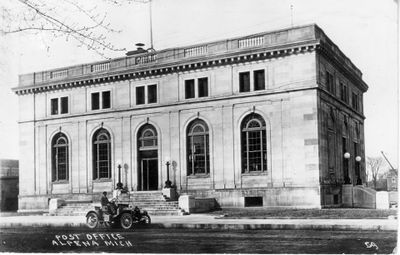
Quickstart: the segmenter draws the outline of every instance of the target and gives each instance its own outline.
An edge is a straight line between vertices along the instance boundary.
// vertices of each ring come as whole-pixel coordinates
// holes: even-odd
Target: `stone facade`
[[[348,175],[354,185],[359,178],[359,184],[365,181],[362,95],[367,89],[360,72],[329,39],[317,25],[309,25],[199,45],[133,55],[118,59],[30,74],[20,76],[20,85],[13,90],[19,95],[20,154],[20,210],[47,209],[49,199],[56,197],[81,199],[103,191],[111,191],[119,180],[132,192],[149,189],[162,189],[167,177],[166,158],[170,161],[169,173],[171,181],[179,193],[216,199],[221,207],[236,206],[243,207],[255,197],[264,206],[304,207],[313,208],[340,205],[341,184],[345,181],[343,147],[350,155],[347,165]],[[256,171],[244,171],[244,155],[243,124],[249,116],[258,116],[264,123],[262,137],[266,136],[261,155],[264,166]],[[201,174],[189,173],[191,161],[197,147],[190,151],[190,132],[193,122],[206,126],[206,150],[209,155],[205,172]],[[104,130],[109,136],[108,178],[97,178],[96,144],[94,140],[99,130]],[[67,142],[67,177],[60,181],[54,179],[54,140],[60,133]],[[141,150],[143,127],[151,127],[156,139],[150,150]],[[241,73],[248,73],[248,87],[242,91]],[[347,86],[349,99],[342,101],[340,86]],[[99,109],[92,109],[99,94]],[[61,107],[62,100],[69,102]],[[262,79],[257,78],[261,69]],[[354,161],[357,155],[361,161]],[[52,110],[57,105],[58,112]],[[193,80],[192,86],[187,80]]]

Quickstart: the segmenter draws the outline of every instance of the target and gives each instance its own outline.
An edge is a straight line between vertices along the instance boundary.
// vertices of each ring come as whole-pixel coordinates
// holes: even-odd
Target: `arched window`
[[[266,125],[264,119],[260,115],[253,113],[245,118],[242,122],[241,127],[241,141],[242,163],[242,173],[254,172],[257,171],[261,172],[267,170],[267,146],[266,129]]]
[[[52,181],[56,182],[59,181],[67,181],[68,179],[68,173],[69,167],[68,160],[69,162],[68,145],[68,140],[66,136],[62,133],[57,133],[59,134],[55,135],[52,141]]]
[[[94,180],[98,179],[111,178],[111,138],[109,132],[101,127],[94,135],[93,138],[93,178]]]
[[[187,132],[187,175],[205,174],[209,174],[210,169],[209,154],[209,132],[207,124],[202,120],[197,119],[191,123],[188,127]]]
[[[139,134],[138,143],[139,150],[153,150],[157,149],[157,132],[153,126],[149,124],[146,124],[140,129]]]

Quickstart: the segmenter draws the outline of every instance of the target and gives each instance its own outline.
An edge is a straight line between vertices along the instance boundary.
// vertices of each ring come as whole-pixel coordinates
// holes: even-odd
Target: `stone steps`
[[[127,201],[134,206],[138,206],[140,209],[145,210],[151,215],[166,215],[170,216],[175,215],[183,215],[182,211],[180,210],[178,201],[170,201],[164,198],[161,191],[142,191],[140,192],[133,192],[129,194],[129,198],[126,197]],[[74,200],[66,200],[66,204],[58,209],[54,212],[49,215],[69,216],[67,215],[76,216],[85,216],[88,211],[94,209],[95,206],[100,206],[100,202],[94,202],[90,200]]]

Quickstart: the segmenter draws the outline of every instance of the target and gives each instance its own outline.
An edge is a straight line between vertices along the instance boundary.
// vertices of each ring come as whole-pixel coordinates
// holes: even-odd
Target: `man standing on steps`
[[[119,182],[118,184],[117,182],[117,186],[116,188],[113,192],[113,199],[111,199],[115,202],[120,202],[120,197],[124,189],[123,190],[123,186],[121,182]]]

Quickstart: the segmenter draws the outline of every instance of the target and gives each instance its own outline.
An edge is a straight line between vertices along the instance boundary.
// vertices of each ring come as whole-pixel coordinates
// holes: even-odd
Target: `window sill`
[[[186,98],[182,99],[185,101],[190,102],[196,102],[201,101],[205,99],[210,98],[210,96],[202,96],[202,97]]]
[[[253,172],[248,172],[240,174],[243,176],[255,176],[266,175],[264,176],[268,175],[267,171],[251,171]]]
[[[90,109],[90,111],[95,112],[106,112],[114,109],[110,107],[109,108],[105,108],[95,109]]]
[[[55,183],[55,185],[60,184],[69,184],[69,181],[67,180],[64,180],[60,181],[52,181],[53,186]]]
[[[188,175],[187,178],[192,179],[206,178],[210,178],[210,174],[198,174],[196,175]]]
[[[104,178],[102,179],[97,179],[93,180],[93,183],[102,183],[107,182],[111,182],[113,181],[109,178]]]
[[[68,113],[62,113],[54,114],[50,114],[49,117],[54,117],[54,118],[62,116],[66,116],[70,115],[70,112],[66,112]]]

